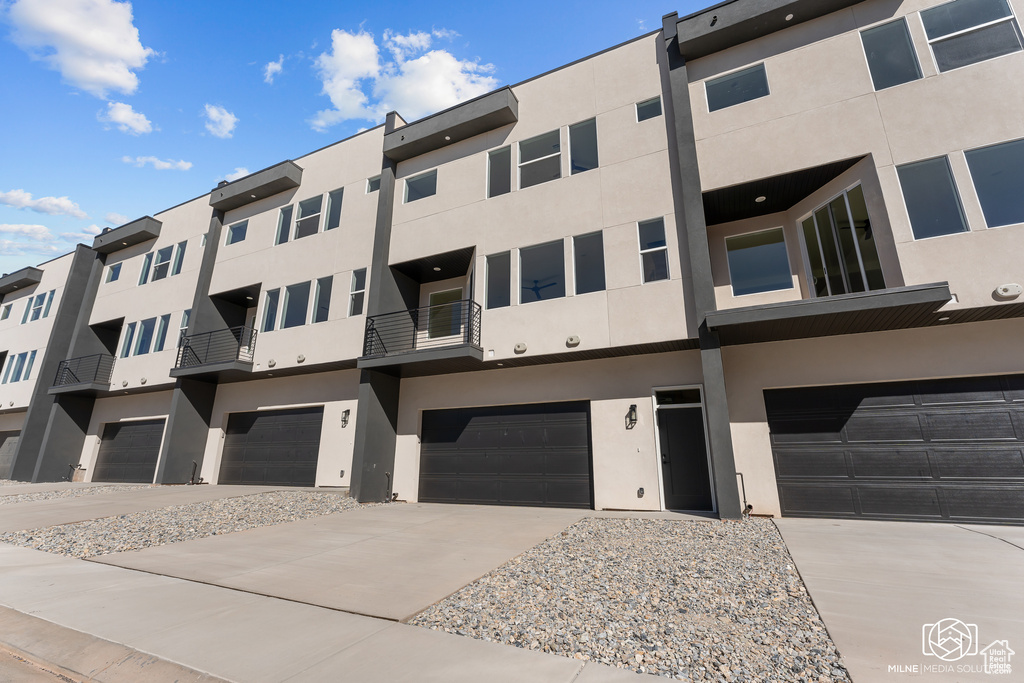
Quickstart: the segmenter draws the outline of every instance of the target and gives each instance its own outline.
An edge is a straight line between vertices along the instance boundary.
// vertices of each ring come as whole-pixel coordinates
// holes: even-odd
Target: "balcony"
[[[108,391],[112,375],[115,360],[113,356],[108,354],[96,354],[61,361],[53,384],[48,390],[49,394],[73,393],[92,394]]]
[[[481,332],[481,306],[472,300],[460,300],[436,305],[371,316],[367,318],[363,355],[358,364],[360,368],[378,367],[401,364],[446,361],[482,361]]]
[[[170,373],[171,377],[177,377],[209,375],[222,376],[226,373],[250,373],[252,369],[256,340],[256,329],[240,326],[211,331],[182,337],[175,366]]]

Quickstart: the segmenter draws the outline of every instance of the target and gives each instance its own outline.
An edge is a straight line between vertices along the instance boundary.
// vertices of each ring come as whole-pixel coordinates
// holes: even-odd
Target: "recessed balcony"
[[[358,363],[359,367],[374,367],[455,359],[474,359],[482,362],[481,331],[481,306],[472,300],[459,300],[434,305],[367,317],[363,354]]]
[[[73,393],[92,394],[109,390],[115,359],[111,354],[95,354],[61,361],[52,386],[48,390],[49,394]]]
[[[253,365],[257,331],[249,327],[239,326],[190,335],[182,337],[175,366],[169,374],[173,377],[179,377],[205,375],[220,375],[226,372],[251,372]]]

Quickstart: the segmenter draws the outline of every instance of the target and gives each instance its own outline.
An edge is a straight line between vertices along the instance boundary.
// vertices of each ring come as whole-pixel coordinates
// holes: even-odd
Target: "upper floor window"
[[[151,352],[159,352],[165,350],[166,338],[170,322],[170,313],[159,317],[154,317],[130,323],[126,326],[121,348],[120,358],[132,356],[146,355]]]
[[[939,71],[943,72],[1022,50],[1022,35],[1007,0],[953,0],[942,5],[921,11],[921,19]]]
[[[15,382],[29,380],[36,356],[38,351],[34,350],[30,352],[24,352],[16,354],[11,354],[8,358],[1,383]]]
[[[576,295],[605,290],[606,289],[604,256],[603,249],[603,235],[600,231],[585,235],[573,237],[573,252],[575,291]]]
[[[885,284],[873,229],[862,188],[858,185],[843,192],[815,210],[801,222],[809,270],[809,287],[817,297],[832,296],[884,289]]]
[[[324,195],[320,195],[303,200],[297,206],[289,205],[280,209],[275,244],[279,244],[316,234],[322,230],[327,231],[339,227],[343,200],[343,187]],[[294,232],[292,224],[293,215],[295,217]]]
[[[366,193],[369,194],[370,193],[379,191],[380,187],[381,177],[382,176],[378,175],[367,179]]]
[[[780,227],[762,231],[729,237],[725,240],[730,279],[734,296],[739,296],[777,290],[789,289],[793,287],[791,269],[786,248],[783,229]]]
[[[186,240],[175,245],[171,245],[146,254],[144,258],[139,280],[139,286],[148,283],[151,278],[154,282],[172,275],[180,274],[187,242]]]
[[[564,246],[562,239],[552,242],[520,249],[520,303],[525,303],[564,297],[566,292],[565,279]]]
[[[311,282],[307,281],[284,287],[283,300],[280,288],[266,291],[262,326],[260,330],[264,332],[301,326],[310,322],[314,323],[327,321],[329,314],[333,277],[326,277]]]
[[[491,309],[506,307],[510,305],[511,262],[509,251],[496,254],[486,256],[486,290],[485,294],[486,308]]]
[[[638,223],[638,232],[643,279],[644,283],[669,279],[668,251],[663,217]]]
[[[437,170],[435,169],[425,173],[406,179],[405,184],[405,203],[409,203],[421,199],[435,195],[437,188]]]
[[[598,167],[598,152],[596,119],[591,119],[569,126],[570,159],[571,175],[594,169]]]
[[[915,239],[920,239],[969,231],[947,157],[942,157],[898,166],[897,171]]]
[[[511,192],[511,147],[505,147],[488,153],[488,197],[494,197]]]
[[[157,251],[153,264],[152,277],[152,281],[157,281],[165,278],[169,275],[171,259],[173,254],[174,246],[168,246]]]
[[[118,280],[122,266],[121,262],[116,264],[112,265],[108,268],[106,282],[113,282]]]
[[[7,304],[2,307],[2,312],[0,312],[0,321],[8,319],[12,310],[13,304]]]
[[[862,43],[867,59],[875,91],[920,79],[922,75],[905,19],[903,18],[860,32]]]
[[[561,175],[560,131],[556,130],[519,142],[519,188],[522,189],[553,180],[559,179]]]
[[[661,98],[659,96],[636,104],[636,109],[637,123],[660,116],[662,113]]]
[[[362,314],[363,309],[366,285],[366,268],[353,271],[351,281],[350,292],[349,317]]]
[[[1024,147],[1024,140],[1017,140],[965,152],[972,179],[983,210],[987,227],[998,227],[1024,223]]]
[[[717,78],[706,81],[705,86],[709,110],[712,112],[766,96],[770,94],[764,62],[751,67]]]
[[[247,233],[247,221],[242,221],[228,227],[225,245],[231,245],[245,240]]]
[[[26,305],[21,323],[23,324],[47,317],[49,315],[55,293],[55,289],[48,292],[41,293],[37,295],[28,297]]]
[[[298,239],[318,233],[321,216],[321,211],[323,203],[323,196],[319,195],[299,202],[296,219],[294,235],[294,239]]]

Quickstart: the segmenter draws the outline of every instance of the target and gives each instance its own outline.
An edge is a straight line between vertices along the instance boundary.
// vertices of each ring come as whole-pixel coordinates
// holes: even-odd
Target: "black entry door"
[[[323,406],[297,409],[234,413],[229,416],[218,481],[222,484],[234,484],[314,487],[319,452],[323,417]]]
[[[666,509],[681,510],[713,511],[713,501],[711,492],[703,414],[702,407],[662,408],[658,410],[658,424]]]
[[[102,482],[151,483],[154,479],[164,428],[164,419],[105,424],[92,481]]]

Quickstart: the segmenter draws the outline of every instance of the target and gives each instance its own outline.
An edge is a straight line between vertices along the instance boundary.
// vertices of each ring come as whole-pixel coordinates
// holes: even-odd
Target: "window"
[[[139,285],[145,285],[149,280],[149,273],[154,253],[150,252],[145,255],[139,279]]]
[[[510,300],[511,266],[510,251],[486,256],[486,291],[485,296],[487,309],[494,309],[510,306]]]
[[[333,277],[329,277],[321,278],[316,281],[316,290],[312,318],[312,323],[317,323],[327,321],[329,314],[331,294],[332,290]]]
[[[160,317],[158,322],[157,331],[154,343],[153,350],[155,352],[163,351],[165,347],[166,338],[170,320],[170,314],[167,314]]]
[[[861,32],[861,38],[875,90],[881,90],[915,80],[920,79],[922,75],[906,22],[903,18]]]
[[[921,19],[939,71],[943,72],[1022,50],[1022,39],[1020,29],[1006,0],[954,0],[937,7],[921,11]]]
[[[230,226],[229,227],[227,233],[226,245],[231,245],[245,240],[247,231],[247,221],[243,221]]]
[[[120,262],[109,267],[107,273],[106,282],[113,282],[118,280],[120,273],[122,265]]]
[[[323,196],[319,195],[299,202],[296,220],[294,238],[296,240],[304,237],[313,235],[319,232],[320,219],[320,215],[323,203]]]
[[[0,312],[0,320],[5,320],[9,318],[13,305],[14,304],[8,304],[3,306],[2,312]]]
[[[339,227],[342,207],[343,189],[338,189],[328,194],[327,215],[326,224],[324,228],[325,231],[334,229]]]
[[[178,243],[173,265],[171,271],[172,276],[180,273],[182,268],[185,251],[187,245],[187,241],[183,241]]]
[[[293,211],[293,206],[289,205],[281,209],[279,215],[279,219],[276,239],[275,244],[280,244],[289,241]]]
[[[280,289],[275,289],[267,291],[265,301],[263,322],[261,331],[265,332],[274,331],[279,301]]]
[[[525,303],[565,297],[564,241],[559,240],[544,244],[520,249],[520,271],[521,281],[520,302]]]
[[[437,174],[436,169],[426,173],[407,179],[405,184],[406,188],[405,199],[405,203],[409,203],[421,199],[432,196],[436,194]]]
[[[168,246],[157,251],[153,266],[152,278],[153,282],[166,278],[169,273],[170,263],[174,246]]]
[[[129,356],[133,341],[137,323],[133,322],[127,325],[121,349],[120,357],[125,358]]]
[[[920,239],[963,232],[969,230],[967,225],[948,161],[946,156],[896,167],[915,239]]]
[[[662,113],[661,100],[660,96],[636,104],[636,109],[637,121],[640,122],[660,116]]]
[[[494,197],[511,192],[511,147],[505,147],[490,152],[488,156],[488,197]]]
[[[48,316],[50,312],[55,292],[55,289],[48,292],[41,293],[37,295],[28,297],[25,310],[23,314],[22,324],[44,318]]]
[[[9,357],[2,381],[5,384],[9,382],[13,383],[18,381],[29,380],[36,356],[37,352],[34,350],[30,352],[24,352],[17,354],[13,354]]]
[[[575,272],[575,294],[582,294],[599,291],[606,289],[603,247],[603,236],[601,231],[586,235],[573,237],[573,249]]]
[[[558,129],[550,132],[519,142],[519,187],[522,189],[561,178],[560,138]]]
[[[139,323],[137,340],[133,350],[135,356],[148,354],[153,340],[156,326],[156,317],[143,320]]]
[[[360,315],[363,311],[364,300],[366,284],[366,269],[353,270],[351,282],[350,297],[349,316]]]
[[[281,329],[287,329],[293,327],[305,325],[309,303],[310,289],[310,282],[307,281],[286,287],[285,290],[281,323]]]
[[[569,126],[570,156],[571,174],[575,174],[598,168],[598,153],[596,119],[592,119]]]
[[[55,292],[55,290],[51,290],[47,295],[45,307],[42,314],[42,318],[48,317],[50,312]]]
[[[832,199],[812,212],[801,224],[809,267],[810,285],[817,297],[884,289],[885,283],[862,188],[855,186]]]
[[[764,63],[715,79],[709,80],[705,83],[709,112],[712,112],[766,96],[770,94]]]
[[[181,319],[179,329],[179,346],[182,338],[187,335],[188,328],[191,314],[191,309],[186,309],[183,313]]]
[[[1024,223],[1024,195],[1021,190],[1024,186],[1024,139],[969,151],[965,154],[988,227],[996,227]]]
[[[367,180],[366,194],[379,191],[380,187],[381,180],[381,176],[379,175],[368,179]]]
[[[738,296],[793,288],[792,276],[782,227],[748,234],[729,237],[725,239],[730,279],[734,296]]]
[[[668,258],[668,252],[663,217],[638,223],[638,231],[643,279],[644,283],[669,279]]]

